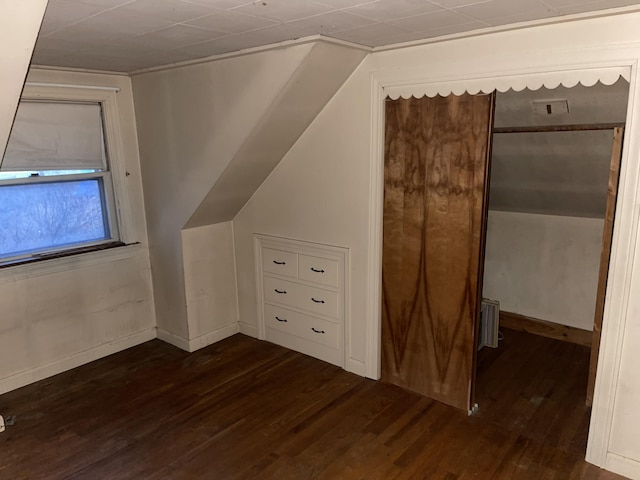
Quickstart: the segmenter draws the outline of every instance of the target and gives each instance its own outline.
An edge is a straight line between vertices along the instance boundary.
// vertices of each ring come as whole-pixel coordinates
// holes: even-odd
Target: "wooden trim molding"
[[[506,311],[500,311],[500,326],[506,328],[519,331],[524,331],[533,334],[564,341],[591,347],[593,332],[573,327],[567,326]]]
[[[604,308],[612,244],[614,221],[617,198],[624,131],[623,127],[614,128],[606,205],[599,273],[594,320],[594,327],[592,341],[587,392],[587,405],[591,406],[593,401],[602,327],[603,323]]]
[[[596,123],[592,124],[581,124],[559,125],[518,126],[506,127],[496,127],[492,130],[494,134],[516,133],[543,133],[564,132],[587,131],[591,131],[612,130],[618,128],[623,128],[625,124],[615,123]]]

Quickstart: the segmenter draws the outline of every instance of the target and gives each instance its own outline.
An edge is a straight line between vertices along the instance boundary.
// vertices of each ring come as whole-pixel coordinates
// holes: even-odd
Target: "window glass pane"
[[[0,186],[0,257],[10,257],[57,247],[107,239],[110,235],[102,200],[103,196],[100,179],[83,180],[49,183],[38,183]]]

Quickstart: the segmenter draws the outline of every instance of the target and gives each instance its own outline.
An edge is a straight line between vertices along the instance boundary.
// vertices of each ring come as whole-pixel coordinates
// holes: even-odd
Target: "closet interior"
[[[591,347],[591,363],[585,401],[592,399],[614,221],[629,85],[623,77],[614,83],[515,91],[386,100],[385,110],[385,158],[383,219],[381,379],[472,412],[475,408],[477,358],[486,349],[500,349],[504,335],[519,330]]]

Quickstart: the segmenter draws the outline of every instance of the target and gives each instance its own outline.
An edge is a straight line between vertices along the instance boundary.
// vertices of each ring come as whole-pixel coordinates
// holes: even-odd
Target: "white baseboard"
[[[183,337],[159,328],[157,330],[157,338],[190,353],[210,345],[233,335],[239,332],[239,328],[237,323],[233,323],[208,333],[191,339],[186,339]]]
[[[157,328],[157,338],[165,342],[183,350],[188,352],[190,351],[189,340],[162,329]]]
[[[237,322],[234,323],[195,338],[189,340],[189,352],[193,352],[229,337],[239,332],[239,327]]]
[[[346,362],[345,369],[346,370],[357,375],[364,377],[366,376],[366,366],[364,362],[350,358],[348,358]]]
[[[609,452],[608,451],[606,459],[605,469],[615,473],[629,478],[633,480],[640,480],[640,462]]]
[[[154,327],[77,353],[61,359],[0,379],[0,394],[22,387],[35,382],[69,370],[98,359],[132,347],[156,338],[156,328]]]
[[[239,322],[239,332],[243,334],[254,338],[258,338],[258,327],[254,325],[248,324],[243,322]]]

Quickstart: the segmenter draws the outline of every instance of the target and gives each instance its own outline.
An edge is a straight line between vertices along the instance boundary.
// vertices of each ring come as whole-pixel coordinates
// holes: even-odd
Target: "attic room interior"
[[[3,96],[0,102],[0,219],[0,337],[0,478],[640,478],[638,348],[640,341],[640,217],[639,118],[640,5],[634,1],[504,0],[265,0],[34,0],[0,3]],[[55,202],[67,208],[59,221],[81,233],[48,239]]]

